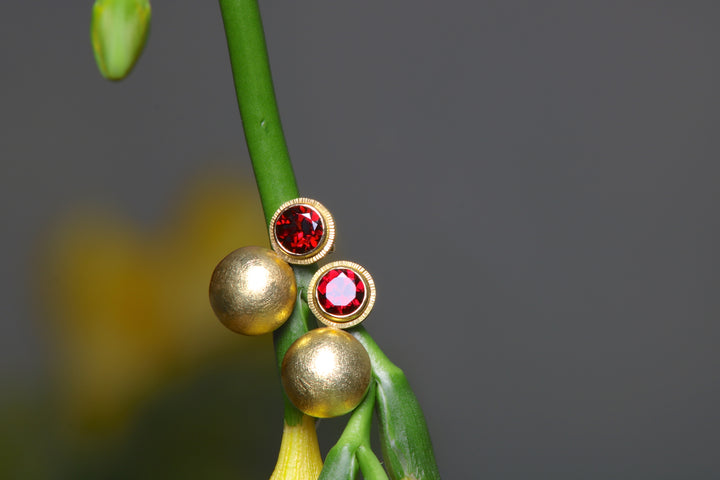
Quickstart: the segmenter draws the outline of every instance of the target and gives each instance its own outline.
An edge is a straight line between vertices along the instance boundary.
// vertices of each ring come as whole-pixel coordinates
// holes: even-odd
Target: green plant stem
[[[267,224],[273,214],[282,203],[299,196],[298,191],[283,132],[275,97],[263,28],[257,0],[220,0],[220,4],[227,40],[238,103],[248,148]]]
[[[381,463],[372,450],[369,442],[368,442],[359,446],[356,452],[359,464],[365,480],[388,480],[388,476]]]
[[[298,191],[283,132],[275,97],[264,34],[257,0],[219,0],[224,24],[240,114],[267,225],[280,204],[299,196]],[[289,346],[311,327],[307,306],[303,300],[309,279],[314,271],[312,267],[296,268],[294,269],[298,290],[298,296],[294,311],[286,323],[274,333],[275,348],[279,366]],[[298,425],[302,419],[302,414],[284,395],[285,409],[285,422],[289,425]]]

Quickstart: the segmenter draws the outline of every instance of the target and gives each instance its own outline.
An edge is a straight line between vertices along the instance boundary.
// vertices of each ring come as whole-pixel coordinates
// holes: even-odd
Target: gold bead
[[[218,264],[213,273],[210,284],[210,303],[216,315],[225,326],[231,330],[246,335],[258,335],[271,332],[280,326],[289,318],[296,300],[296,284],[292,268],[269,249],[255,246],[246,246],[233,251]]]
[[[372,371],[369,356],[360,342],[347,332],[328,327],[311,330],[294,342],[287,351],[281,366],[281,379],[287,396],[298,409],[308,415],[321,418],[340,416],[353,410],[364,398],[370,383]]]

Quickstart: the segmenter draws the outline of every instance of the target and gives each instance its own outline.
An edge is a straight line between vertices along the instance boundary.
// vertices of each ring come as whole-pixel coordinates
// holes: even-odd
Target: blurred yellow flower
[[[213,315],[208,302],[208,284],[214,265],[229,252],[243,245],[267,245],[265,225],[255,187],[234,175],[219,173],[195,180],[166,224],[152,231],[143,232],[132,222],[115,213],[95,208],[77,212],[65,219],[47,236],[37,275],[41,301],[51,325],[49,343],[56,353],[52,366],[65,411],[76,427],[95,432],[113,431],[122,426],[137,406],[177,375],[197,370],[211,359],[229,351],[236,355],[254,355],[263,349],[271,349],[270,338],[250,339],[228,332]]]

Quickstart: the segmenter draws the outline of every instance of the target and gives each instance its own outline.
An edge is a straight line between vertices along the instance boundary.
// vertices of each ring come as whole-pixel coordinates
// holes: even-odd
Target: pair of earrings
[[[354,409],[363,399],[369,385],[372,371],[369,357],[365,349],[354,337],[342,330],[360,324],[367,316],[375,303],[375,287],[372,277],[361,265],[347,261],[327,263],[313,275],[308,287],[307,302],[314,315],[327,326],[310,331],[296,340],[286,353],[281,366],[281,378],[286,394],[296,407],[308,415],[325,418],[344,414]],[[220,262],[213,273],[210,285],[210,300],[213,310],[224,325],[235,332],[247,335],[257,335],[271,332],[283,324],[293,311],[297,295],[294,273],[288,263],[305,265],[317,262],[334,249],[335,225],[330,212],[319,202],[306,198],[298,198],[282,204],[271,218],[269,235],[273,251],[260,247],[243,247],[232,252]]]
[[[347,261],[336,261],[321,267],[314,275],[309,283],[307,301],[312,312],[320,321],[330,327],[345,329],[357,325],[367,317],[375,302],[375,287],[372,277],[361,265]],[[287,202],[280,206],[271,219],[269,236],[273,250],[284,260],[289,263],[303,265],[317,262],[334,249],[335,231],[335,224],[331,214],[322,204],[310,198],[299,198]]]

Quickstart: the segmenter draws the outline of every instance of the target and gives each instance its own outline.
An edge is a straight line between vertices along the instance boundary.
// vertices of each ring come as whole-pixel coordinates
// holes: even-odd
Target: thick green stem
[[[238,103],[246,139],[267,223],[282,203],[299,196],[283,132],[275,97],[262,23],[257,0],[220,0],[220,4],[228,45]]]
[[[219,0],[225,29],[236,92],[246,140],[267,224],[278,207],[283,203],[299,196],[298,191],[283,132],[275,97],[264,34],[257,0]],[[309,328],[307,310],[302,299],[312,272],[308,272],[308,267],[294,268],[299,293],[294,312],[285,324],[274,333],[275,348],[279,366],[288,347]],[[285,422],[289,425],[299,425],[303,414],[285,397]]]

